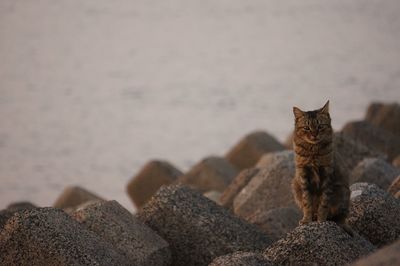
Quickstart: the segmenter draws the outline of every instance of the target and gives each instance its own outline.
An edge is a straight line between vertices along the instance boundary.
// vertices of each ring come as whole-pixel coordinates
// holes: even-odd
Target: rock
[[[397,176],[400,175],[400,170],[392,166],[392,165],[381,159],[375,158],[366,158],[358,163],[356,167],[351,171],[350,176],[350,184],[362,182],[372,183],[377,185],[382,189],[386,190]]]
[[[115,247],[119,252],[129,259],[132,265],[144,265],[155,266],[170,265],[171,256],[168,243],[136,218],[116,201],[104,201],[91,204],[85,207],[80,209],[72,214],[74,218],[100,237],[106,242]]]
[[[396,179],[392,182],[388,189],[388,192],[392,194],[392,195],[396,195],[396,193],[400,191],[400,174]]]
[[[118,253],[111,244],[105,242],[76,221],[63,211],[58,209],[50,208],[38,208],[16,212],[12,218],[10,218],[0,234],[0,265],[130,265],[125,257]]]
[[[299,222],[302,218],[302,214],[300,210],[295,208],[289,207],[285,207],[283,208],[278,208],[272,209],[268,211],[262,212],[258,212],[247,218],[247,221],[258,226],[264,233],[271,237],[273,241],[276,241],[284,236],[298,226]]]
[[[225,188],[229,185],[237,174],[237,169],[225,159],[218,157],[212,156],[204,159],[200,162],[194,166],[184,175],[179,178],[179,181],[183,184],[188,185],[202,192],[213,190],[223,192]]]
[[[211,264],[208,265],[210,266],[272,266],[273,264],[269,261],[263,255],[259,253],[247,252],[239,252],[241,251],[219,257],[213,260]]]
[[[215,202],[220,205],[220,198],[222,194],[221,192],[217,191],[209,191],[205,193],[202,195],[209,199]]]
[[[396,194],[394,194],[394,198],[399,199],[400,199],[400,191],[396,192]]]
[[[283,207],[296,207],[293,195],[291,189],[291,182],[295,172],[295,167],[293,157],[293,152],[286,152],[286,151],[281,154],[275,154],[272,156],[276,156],[276,160],[272,159],[273,163],[269,164],[268,167],[261,169],[237,195],[234,200],[233,205],[234,214],[245,218],[253,214],[258,211],[265,211],[276,208]],[[283,154],[286,156],[281,156]]]
[[[127,192],[137,208],[141,208],[156,192],[162,185],[168,185],[174,183],[183,173],[168,162],[158,160],[154,160],[147,163],[130,181],[127,186]]]
[[[266,249],[264,253],[267,259],[277,265],[344,265],[353,261],[374,251],[374,246],[369,242],[358,235],[352,237],[341,228],[333,222],[314,222],[304,225],[298,227],[286,235],[286,237],[276,242]]]
[[[263,154],[275,151],[283,150],[286,148],[273,137],[267,133],[262,131],[257,131],[247,135],[228,152],[225,158],[234,165],[241,170],[252,167],[256,164]]]
[[[390,132],[396,136],[400,138],[400,105],[397,103],[388,104],[378,103],[371,103],[367,110],[366,119],[372,124]]]
[[[348,222],[351,227],[361,235],[368,239],[370,242],[379,247],[389,244],[393,242],[400,237],[400,222],[398,214],[400,213],[400,202],[388,193],[375,185],[366,183],[356,183],[351,186],[351,196],[350,213],[348,218]]]
[[[6,223],[7,223],[8,219],[12,217],[14,213],[21,210],[30,209],[36,208],[36,206],[29,202],[16,202],[8,205],[9,206],[5,209],[0,211],[0,231]]]
[[[173,185],[166,187],[162,187],[148,203],[138,212],[137,217],[155,231],[169,243],[172,253],[172,265],[207,265],[216,257],[237,251],[260,251],[267,247],[272,241],[256,227],[233,215],[227,210],[201,195],[198,191],[179,185]]]
[[[69,209],[67,208],[73,209],[86,202],[91,201],[102,201],[104,200],[100,197],[90,192],[85,189],[78,186],[69,186],[71,187],[66,187],[61,194],[57,199],[53,205],[56,208],[65,209]]]
[[[392,164],[394,167],[400,168],[400,155],[397,156],[393,159]]]
[[[264,154],[257,163],[255,167],[258,168],[265,168],[274,163],[277,161],[289,159],[289,160],[294,161],[294,152],[291,150],[282,150],[284,151],[273,152]]]
[[[348,123],[343,127],[342,132],[346,135],[363,144],[371,149],[379,151],[387,155],[387,156],[390,161],[397,156],[400,152],[400,138],[396,137],[391,133],[384,130],[373,125],[367,121],[357,121]]]
[[[241,171],[224,191],[220,198],[221,205],[229,209],[233,209],[233,203],[234,199],[237,195],[249,182],[258,172],[260,170],[257,168],[250,168]]]
[[[400,240],[397,240],[396,242],[377,251],[366,257],[356,261],[353,265],[356,266],[387,266],[400,265]]]

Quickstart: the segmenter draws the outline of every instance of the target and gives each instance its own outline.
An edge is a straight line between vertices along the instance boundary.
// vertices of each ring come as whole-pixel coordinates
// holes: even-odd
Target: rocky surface
[[[104,241],[99,237],[74,220],[62,210],[51,208],[38,208],[36,209],[24,210],[17,212],[7,222],[0,234],[0,265],[102,265],[106,266],[111,265],[130,265],[124,256],[114,249],[112,245]]]
[[[162,187],[155,195],[139,212],[137,217],[161,236],[169,243],[172,253],[172,265],[207,265],[216,257],[237,251],[259,251],[264,249],[271,244],[270,238],[263,233],[256,227],[233,215],[227,210],[201,195],[199,192],[184,186],[178,185],[172,185],[174,186]]]
[[[229,161],[239,169],[241,170],[252,167],[256,164],[263,154],[275,151],[284,150],[285,148],[281,143],[277,141],[274,137],[263,131],[257,131],[247,135],[242,139],[227,153],[226,158]]]
[[[134,203],[137,208],[139,208],[145,204],[154,194],[162,185],[168,185],[174,183],[183,173],[167,161],[156,160],[152,160],[143,166],[141,170],[134,176],[128,184],[126,189],[128,194]]]
[[[400,240],[397,240],[396,242],[392,244],[382,248],[368,256],[356,261],[353,265],[356,266],[389,266],[400,265]]]
[[[395,136],[400,137],[400,104],[396,103],[387,104],[375,102],[369,105],[366,115],[365,119],[370,122],[370,123],[388,131],[395,135]]]
[[[210,266],[272,266],[273,264],[265,258],[265,256],[259,253],[247,252],[237,252],[230,254],[222,256],[221,256],[213,260],[209,265]]]
[[[294,161],[294,152],[291,150],[284,150],[282,151],[272,152],[264,154],[260,159],[255,166],[257,168],[265,168],[274,163],[277,161],[284,160],[290,160]]]
[[[400,202],[387,192],[381,189],[377,186],[373,184],[363,183],[356,183],[351,186],[351,196],[350,213],[348,218],[348,222],[351,227],[361,235],[368,239],[370,242],[379,247],[389,244],[393,242],[400,237],[400,222],[399,218],[400,208]]]
[[[289,233],[282,239],[276,242],[266,249],[264,253],[267,259],[277,265],[344,265],[353,261],[374,251],[375,247],[367,240],[357,235],[352,237],[333,222],[326,222],[320,223],[314,222],[309,224],[300,226]]]
[[[392,162],[392,165],[398,168],[400,168],[400,155],[399,155],[395,157]]]
[[[400,174],[398,177],[393,180],[387,191],[393,195],[395,195],[399,190],[400,192]]]
[[[53,207],[63,209],[68,209],[72,210],[82,204],[86,202],[93,201],[101,201],[105,200],[103,199],[99,196],[83,188],[78,186],[69,186],[68,188],[67,186],[59,196],[53,205]]]
[[[183,184],[188,185],[200,191],[205,192],[212,190],[223,192],[225,189],[232,181],[237,174],[237,169],[233,165],[223,158],[214,156],[212,156],[204,159],[200,162],[194,166],[186,173],[183,176],[179,177],[179,182]]]
[[[209,191],[203,194],[203,196],[204,196],[209,199],[220,205],[221,205],[221,201],[220,200],[222,193],[218,191],[216,191],[212,190],[214,191]]]
[[[2,210],[0,210],[0,231],[6,223],[7,223],[8,219],[12,217],[14,213],[21,210],[32,209],[36,208],[37,207],[33,204],[29,202],[16,202],[8,205],[6,209]]]
[[[375,184],[384,190],[387,190],[397,176],[400,175],[400,169],[395,168],[390,164],[383,160],[378,158],[365,158],[357,164],[355,168],[351,171],[349,179],[350,184],[363,182]]]

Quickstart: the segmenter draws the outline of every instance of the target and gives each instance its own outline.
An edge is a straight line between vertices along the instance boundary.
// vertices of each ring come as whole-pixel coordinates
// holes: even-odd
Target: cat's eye
[[[306,126],[302,128],[305,130],[308,131],[310,130],[310,127]]]

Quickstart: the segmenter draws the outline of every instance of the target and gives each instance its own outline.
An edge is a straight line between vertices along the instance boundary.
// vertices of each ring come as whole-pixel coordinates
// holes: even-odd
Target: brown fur
[[[292,185],[294,195],[297,204],[303,212],[303,217],[299,224],[304,224],[314,221],[322,222],[327,220],[331,220],[336,222],[343,227],[346,231],[351,232],[350,228],[345,224],[345,220],[348,214],[350,193],[348,182],[347,175],[342,174],[334,167],[335,161],[340,159],[336,155],[333,149],[333,133],[329,111],[329,101],[321,109],[305,112],[296,107],[292,107],[295,117],[295,127],[293,145],[295,153],[296,173]]]

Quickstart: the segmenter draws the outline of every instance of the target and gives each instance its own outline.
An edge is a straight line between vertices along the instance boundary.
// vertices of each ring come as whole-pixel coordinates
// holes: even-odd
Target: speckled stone
[[[264,249],[271,244],[271,239],[267,236],[256,227],[233,215],[229,211],[203,196],[197,191],[181,185],[171,185],[173,186],[162,187],[155,195],[138,213],[137,217],[155,231],[169,243],[172,253],[172,265],[207,265],[216,257],[237,251],[259,251]]]
[[[80,224],[63,211],[59,209],[49,208],[38,208],[36,209],[24,210],[16,212],[13,217],[9,219],[0,234],[0,265],[106,265],[130,265],[124,256],[116,251],[111,244],[106,242]]]
[[[86,202],[91,201],[102,201],[103,199],[95,194],[81,187],[77,186],[68,186],[70,187],[66,187],[57,199],[53,205],[53,207],[63,209],[73,209]]]
[[[143,166],[143,167],[131,180],[128,184],[126,189],[128,194],[137,208],[141,208],[157,191],[162,185],[168,185],[173,183],[177,180],[179,176],[184,175],[181,171],[167,161],[156,160],[152,160]]]
[[[400,152],[400,138],[395,136],[390,132],[384,130],[372,124],[367,121],[358,121],[354,122],[349,122],[343,127],[342,132],[347,136],[354,139],[356,141],[361,143],[370,148],[381,152],[387,155],[389,161],[393,160]]]
[[[234,199],[237,195],[249,182],[258,172],[260,170],[257,168],[248,168],[250,169],[245,169],[240,172],[234,179],[231,183],[224,191],[221,196],[220,201],[221,201],[221,205],[229,209],[233,209],[233,203]]]
[[[170,264],[171,256],[168,243],[148,227],[141,222],[128,211],[115,201],[105,201],[91,204],[83,208],[78,210],[72,214],[75,219],[84,225],[90,230],[119,250],[119,252],[125,256],[135,265],[161,266]]]
[[[368,256],[359,260],[358,260],[353,264],[351,265],[358,266],[389,266],[400,265],[400,240],[398,240],[392,244],[380,249]]]
[[[373,184],[363,183],[356,183],[351,186],[351,198],[350,213],[348,218],[348,222],[351,227],[375,245],[379,247],[389,244],[393,242],[400,237],[400,201],[394,198],[392,195]]]
[[[251,216],[247,218],[247,221],[258,226],[258,227],[275,241],[285,236],[289,232],[298,226],[299,221],[302,217],[302,213],[299,209],[290,207],[283,208],[278,208],[263,212],[258,212]]]
[[[247,135],[242,139],[227,153],[226,158],[229,161],[239,169],[241,170],[252,167],[256,164],[263,154],[276,151],[284,150],[286,148],[272,136],[265,132],[261,131],[257,131]]]
[[[285,160],[289,160],[294,161],[294,152],[291,150],[284,150],[282,151],[272,152],[264,154],[257,163],[255,167],[258,168],[265,168],[271,165],[277,161]]]
[[[400,169],[395,168],[390,164],[383,160],[378,158],[366,158],[357,164],[357,166],[350,172],[350,184],[362,182],[370,183],[375,184],[386,191],[397,176],[400,175]]]
[[[210,266],[272,266],[273,264],[265,258],[265,256],[259,253],[247,252],[237,252],[230,254],[222,256],[221,256],[213,260],[209,265]]]
[[[298,227],[286,235],[286,237],[276,242],[266,249],[264,253],[268,260],[278,265],[344,265],[353,261],[374,251],[375,247],[370,242],[356,234],[353,238],[341,228],[333,222],[326,222],[320,223],[315,222],[304,225]]]
[[[14,213],[21,210],[32,209],[36,208],[37,207],[33,204],[29,202],[16,202],[8,205],[6,209],[2,210],[0,210],[0,231],[6,223],[7,223],[8,219],[12,217]]]
[[[202,192],[206,192],[212,190],[223,192],[226,188],[232,181],[238,173],[236,168],[224,158],[213,156],[211,156],[204,159],[200,162],[194,166],[186,173],[178,179],[181,184],[185,184]]]
[[[400,137],[400,103],[394,103],[388,104],[380,103],[374,102],[376,103],[371,103],[367,110],[366,117],[365,119],[370,122],[370,123],[390,132],[396,136]]]
[[[220,200],[222,194],[221,192],[212,190],[213,191],[209,191],[203,194],[205,197],[215,202],[220,205],[221,205]]]
[[[392,182],[388,189],[388,192],[392,194],[392,195],[396,195],[396,193],[400,191],[400,174],[396,179]]]

